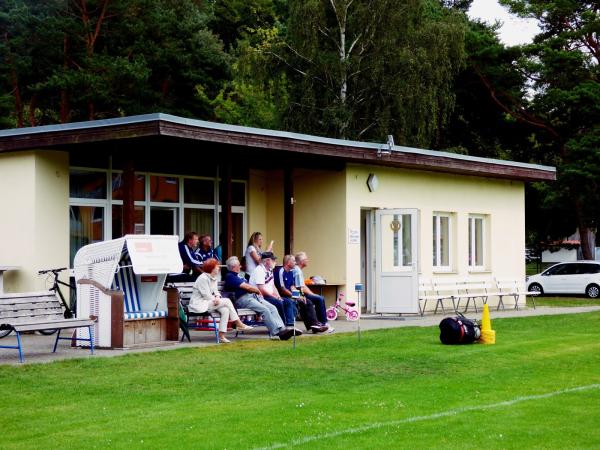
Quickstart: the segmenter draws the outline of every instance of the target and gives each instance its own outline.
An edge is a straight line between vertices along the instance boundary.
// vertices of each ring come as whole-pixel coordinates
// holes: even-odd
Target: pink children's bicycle
[[[346,316],[346,320],[350,321],[354,321],[358,320],[359,316],[359,312],[355,307],[355,302],[349,301],[344,301],[344,294],[340,293],[338,298],[336,300],[335,304],[326,310],[327,319],[332,321],[337,319],[339,309],[343,310]],[[342,301],[344,304],[343,306]]]

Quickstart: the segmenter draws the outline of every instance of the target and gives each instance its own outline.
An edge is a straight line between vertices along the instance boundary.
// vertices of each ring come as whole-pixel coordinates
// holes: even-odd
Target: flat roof
[[[9,152],[74,144],[81,144],[111,140],[134,139],[151,136],[169,136],[192,140],[228,144],[246,147],[334,157],[350,162],[451,173],[528,181],[556,180],[556,171],[554,167],[511,161],[477,157],[445,152],[378,143],[344,140],[290,132],[231,125],[186,118],[160,113],[127,117],[24,128],[0,130],[0,152]]]

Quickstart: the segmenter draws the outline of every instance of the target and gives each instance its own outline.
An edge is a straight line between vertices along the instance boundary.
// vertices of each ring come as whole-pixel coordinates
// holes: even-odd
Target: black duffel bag
[[[453,345],[460,344],[468,344],[477,341],[481,335],[480,327],[477,321],[465,318],[460,312],[458,317],[451,317],[445,318],[439,323],[440,333],[440,339],[443,344]]]

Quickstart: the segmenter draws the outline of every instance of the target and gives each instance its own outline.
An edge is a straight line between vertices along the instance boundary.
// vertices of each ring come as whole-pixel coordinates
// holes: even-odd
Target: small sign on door
[[[348,231],[348,244],[360,244],[360,231],[355,229],[349,228]]]

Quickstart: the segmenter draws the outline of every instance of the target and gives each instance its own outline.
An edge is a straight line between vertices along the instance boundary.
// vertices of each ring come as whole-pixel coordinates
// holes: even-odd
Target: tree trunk
[[[23,106],[20,89],[18,81],[18,77],[13,58],[10,49],[8,33],[4,33],[4,39],[6,44],[7,52],[7,61],[11,69],[11,81],[13,94],[15,101],[15,111],[17,119],[17,127],[23,127],[24,125]]]
[[[92,99],[88,100],[88,120],[94,120],[95,115],[94,104],[92,100],[90,100]]]
[[[593,234],[589,227],[585,226],[579,226],[578,229],[580,237],[580,247],[582,252],[582,256],[584,260],[594,260],[594,252],[595,242],[591,238]]]
[[[31,99],[29,105],[29,109],[28,113],[29,123],[32,127],[36,126],[35,112],[37,100],[37,94],[34,94]]]
[[[63,88],[60,91],[60,117],[61,123],[65,123],[69,122],[70,116],[69,99],[68,95],[67,90]],[[69,56],[68,58],[69,50],[69,39],[66,33],[63,40],[63,66],[66,72],[69,66]]]
[[[585,260],[593,260],[595,251],[595,242],[592,242],[591,237],[592,233],[589,226],[585,223],[582,204],[580,199],[574,196],[573,200],[580,239],[580,247],[582,254],[582,258]]]

